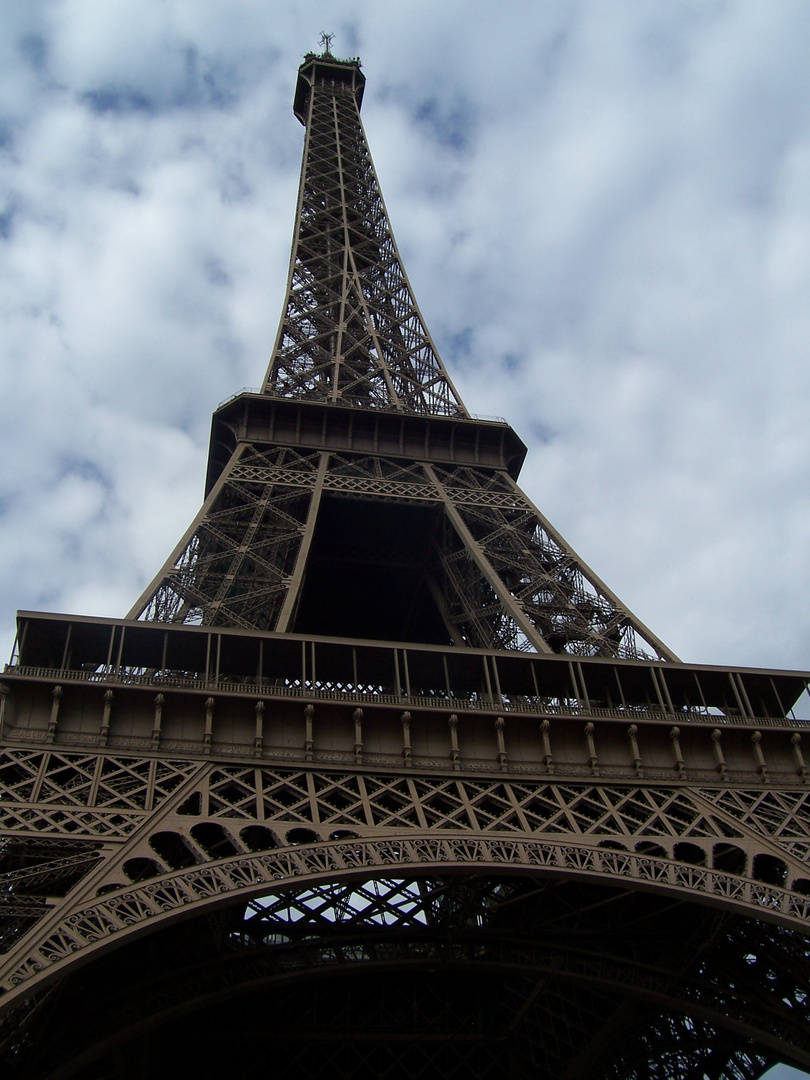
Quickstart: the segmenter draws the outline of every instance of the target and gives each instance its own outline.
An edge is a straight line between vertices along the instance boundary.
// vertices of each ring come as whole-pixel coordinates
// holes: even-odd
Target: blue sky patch
[[[475,126],[476,110],[471,104],[456,96],[454,99],[448,100],[432,97],[419,104],[414,114],[416,122],[427,129],[432,137],[441,144],[459,152],[466,150],[469,146]]]
[[[7,240],[11,238],[14,226],[14,219],[16,215],[16,211],[14,207],[10,207],[0,212],[0,238]]]
[[[64,458],[61,473],[61,478],[73,475],[79,477],[83,480],[97,483],[108,492],[113,492],[113,484],[97,462],[86,458]]]
[[[137,90],[126,87],[109,86],[85,92],[81,95],[81,99],[90,109],[93,113],[100,114],[112,113],[124,115],[136,112],[149,113],[154,112],[154,104],[143,94]]]
[[[217,258],[207,259],[204,266],[206,279],[212,284],[223,287],[232,286],[232,280],[225,268],[221,259]]]
[[[32,33],[24,36],[19,43],[19,48],[22,55],[33,68],[38,71],[43,71],[47,63],[48,53],[47,41],[40,35]]]

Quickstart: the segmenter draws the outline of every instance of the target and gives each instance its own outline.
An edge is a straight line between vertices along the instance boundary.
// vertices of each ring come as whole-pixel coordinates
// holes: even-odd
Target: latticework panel
[[[315,885],[364,872],[393,874],[406,865],[485,865],[617,881],[718,903],[756,916],[762,912],[802,929],[810,917],[810,882],[795,843],[806,843],[810,820],[804,793],[692,788],[682,785],[536,781],[464,775],[391,774],[310,766],[302,768],[208,764],[60,751],[19,749],[6,751],[2,798],[6,864],[2,879],[8,948],[48,912],[44,900],[61,894],[93,869],[88,890],[56,909],[42,925],[41,941],[5,964],[7,986],[17,987],[71,961],[83,948],[95,949],[146,920],[165,917],[208,899],[259,891],[274,881],[311,879]],[[731,805],[749,806],[747,816],[729,813]]]
[[[302,455],[288,449],[260,452],[249,446],[241,447],[179,547],[158,576],[149,595],[131,614],[149,621],[235,626],[251,629],[273,629],[287,594],[288,580],[294,568],[309,510],[320,455]]]
[[[541,517],[504,470],[430,466],[412,459],[343,452],[311,452],[242,443],[183,541],[131,615],[149,620],[235,626],[263,630],[278,629],[281,610],[293,611],[301,598],[295,594],[311,571],[311,547],[301,543],[308,525],[321,532],[320,556],[329,560],[333,582],[352,563],[370,575],[381,567],[407,568],[432,596],[448,642],[482,648],[567,653],[571,655],[671,659],[671,655],[595,576]],[[318,527],[321,493],[335,499],[363,500],[364,516],[352,525],[353,509]],[[382,525],[384,504],[431,508],[433,524],[403,518],[399,528]],[[312,617],[311,632],[373,638],[372,630],[351,633]],[[357,582],[355,606],[381,607],[396,602],[391,592],[362,598]],[[326,580],[318,606],[328,608]],[[409,619],[399,618],[404,637]],[[371,628],[372,617],[358,620]]]
[[[312,90],[288,294],[279,336],[265,385],[267,393],[377,409],[395,409],[424,414],[466,415],[466,410],[453,389],[421,317],[397,252],[364,134],[354,93],[344,84],[317,79]]]
[[[268,890],[262,898],[180,924],[71,974],[48,1000],[7,1014],[0,1028],[0,1053],[5,1066],[24,1065],[34,1076],[127,1077],[114,1062],[117,1047],[145,1074],[165,1078],[183,1071],[234,1069],[244,1076],[265,1076],[270,1052],[274,1076],[431,1077],[449,1075],[536,1080],[706,1080],[752,1080],[781,1055],[801,1065],[808,1057],[807,952],[798,936],[704,908],[599,885],[485,873],[401,872],[394,874]]]
[[[509,476],[503,472],[462,467],[453,469],[434,466],[433,471],[470,534],[485,556],[496,578],[510,591],[533,628],[552,651],[585,656],[616,656],[630,658],[671,658],[662,645],[597,578],[539,514]],[[488,627],[479,625],[483,613],[490,609],[471,573],[471,558],[458,549],[446,557],[449,574],[454,577],[457,590],[455,604],[486,639]],[[494,625],[490,616],[489,633],[495,636],[481,642],[484,647],[534,648],[536,644],[515,626]]]

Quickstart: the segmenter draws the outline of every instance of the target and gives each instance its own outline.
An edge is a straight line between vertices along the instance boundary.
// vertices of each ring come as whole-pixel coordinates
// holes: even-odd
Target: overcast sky
[[[457,386],[472,412],[506,416],[530,447],[522,484],[541,509],[629,606],[685,660],[808,669],[810,636],[810,364],[810,5],[807,0],[505,1],[195,0],[32,0],[0,9],[0,293],[2,388],[0,399],[0,652],[9,653],[17,607],[121,617],[159,568],[201,503],[210,413],[224,397],[262,380],[281,313],[303,133],[290,112],[297,65],[325,29],[335,33],[334,53],[361,56],[368,81],[363,116],[394,229],[419,302]]]
[[[297,65],[323,29],[334,31],[336,55],[361,55],[368,82],[363,116],[394,227],[420,305],[470,410],[505,416],[531,447],[522,482],[541,509],[625,602],[683,658],[700,662],[810,667],[810,424],[810,67],[808,2],[632,2],[336,2],[52,0],[3,6],[0,224],[3,393],[0,402],[0,583],[3,642],[9,642],[16,607],[122,616],[162,563],[200,504],[210,413],[228,394],[261,383],[282,306],[303,131],[290,112]]]

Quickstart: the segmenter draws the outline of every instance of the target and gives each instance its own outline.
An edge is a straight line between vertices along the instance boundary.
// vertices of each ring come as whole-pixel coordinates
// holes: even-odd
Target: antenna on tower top
[[[324,32],[322,32],[319,39],[319,43],[323,46],[323,56],[331,56],[331,45],[334,39],[335,34]]]

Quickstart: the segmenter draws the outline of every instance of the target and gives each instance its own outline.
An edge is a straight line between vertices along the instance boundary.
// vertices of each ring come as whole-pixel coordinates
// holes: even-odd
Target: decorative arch
[[[780,925],[806,935],[810,926],[810,895],[787,887],[777,882],[786,878],[770,856],[755,856],[754,867],[767,868],[771,882],[699,864],[690,848],[688,860],[564,839],[460,834],[414,836],[398,834],[315,842],[313,830],[290,846],[209,861],[148,878],[154,867],[135,866],[133,876],[144,878],[113,890],[105,882],[97,895],[70,909],[69,913],[43,920],[39,932],[31,935],[31,946],[4,978],[3,1009],[21,995],[133,937],[152,932],[173,921],[186,919],[217,907],[300,886],[417,871],[421,873],[527,875],[589,881],[667,895]]]
[[[774,1059],[810,1066],[810,1030],[805,987],[810,971],[805,936],[732,909],[696,903],[672,890],[634,888],[591,874],[515,865],[422,860],[327,872],[322,860],[347,856],[332,845],[304,872],[212,898],[189,915],[148,922],[149,931],[118,935],[123,947],[93,952],[93,963],[69,965],[63,979],[24,1001],[17,1017],[24,1038],[27,1014],[50,1008],[51,1024],[34,1071],[48,1080],[81,1080],[104,1073],[104,1061],[134,1057],[144,1043],[156,1048],[151,1063],[155,1079],[222,1066],[225,1051],[238,1063],[251,1030],[258,1033],[280,1079],[304,1074],[313,1057],[332,1065],[354,1053],[357,1067],[336,1075],[370,1076],[380,1056],[412,1044],[395,1076],[406,1075],[420,1053],[425,1076],[432,1076],[448,1053],[466,1076],[587,1076],[598,1052],[600,1073],[608,1077],[667,1076],[667,1054],[678,1055],[680,1075],[701,1076],[708,1047],[735,1069],[714,1074],[754,1080]],[[174,880],[175,889],[200,883]],[[492,1064],[507,1055],[509,1069]],[[167,888],[168,879],[147,884]]]

